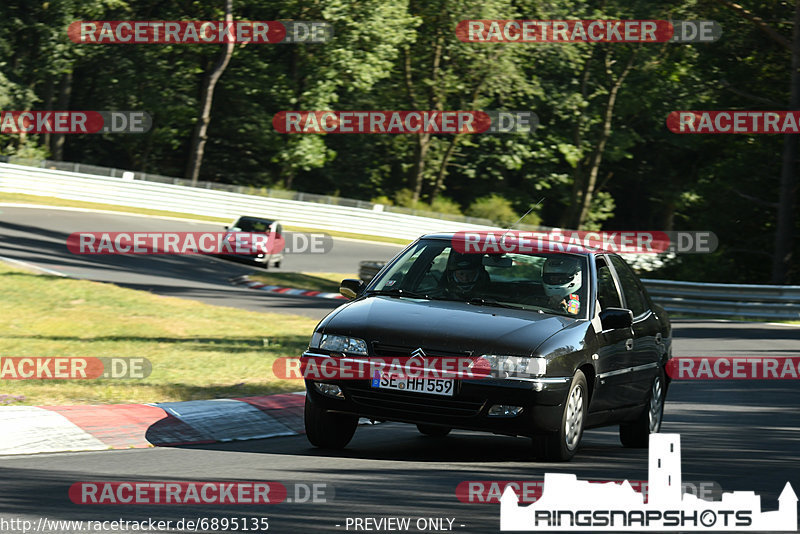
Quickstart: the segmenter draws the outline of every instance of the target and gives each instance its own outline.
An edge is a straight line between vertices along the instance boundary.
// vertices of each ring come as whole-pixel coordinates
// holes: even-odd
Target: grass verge
[[[316,321],[307,317],[262,313],[209,305],[193,301],[153,295],[108,284],[34,274],[0,264],[0,350],[2,357],[146,357],[152,365],[152,374],[146,379],[48,380],[0,380],[0,403],[19,405],[126,403],[173,401],[259,395],[302,390],[303,382],[274,379],[272,363],[279,356],[299,356],[306,346]]]
[[[73,200],[34,195],[0,192],[0,202],[7,202],[44,205],[63,207],[72,207],[102,210],[167,217],[173,217],[226,224],[231,223],[231,219],[152,209],[130,207],[108,204]],[[375,236],[346,232],[315,229],[303,227],[285,226],[285,230],[300,232],[323,232],[333,237],[339,237],[392,244],[407,245],[411,240],[395,238]],[[246,212],[241,215],[248,215]]]
[[[338,293],[340,282],[346,278],[358,278],[358,275],[353,274],[331,273],[274,272],[258,272],[260,273],[248,275],[251,280],[258,281],[270,285],[328,292]]]

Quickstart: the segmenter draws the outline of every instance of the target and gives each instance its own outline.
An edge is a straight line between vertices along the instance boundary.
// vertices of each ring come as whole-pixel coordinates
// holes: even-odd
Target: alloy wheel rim
[[[567,402],[565,422],[565,440],[567,448],[571,450],[577,447],[582,427],[583,417],[583,388],[579,385],[573,389]]]
[[[657,433],[660,429],[663,412],[663,390],[660,377],[656,377],[654,381],[650,400],[649,423],[650,433]]]

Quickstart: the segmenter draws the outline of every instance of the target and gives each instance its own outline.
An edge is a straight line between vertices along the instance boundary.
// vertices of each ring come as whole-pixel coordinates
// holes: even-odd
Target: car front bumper
[[[306,380],[307,395],[311,401],[332,412],[352,414],[375,420],[395,421],[416,424],[429,424],[461,429],[484,431],[500,434],[530,436],[559,431],[564,405],[571,382],[571,377],[548,377],[536,379],[455,379],[454,396],[448,396],[374,388],[369,380]],[[341,388],[344,398],[334,397],[320,393],[314,386],[314,381],[337,385]],[[495,405],[517,406],[523,408],[516,416],[490,416],[489,411]],[[303,357],[326,357],[320,354],[305,353]]]

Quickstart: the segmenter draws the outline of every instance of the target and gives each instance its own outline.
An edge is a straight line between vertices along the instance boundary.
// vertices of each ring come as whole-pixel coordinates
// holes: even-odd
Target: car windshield
[[[405,251],[375,283],[369,290],[369,294],[383,294],[397,297],[422,298],[433,300],[456,300],[482,306],[509,307],[582,318],[586,315],[589,278],[586,259],[583,255],[555,253],[506,253],[498,254],[462,253],[453,248],[449,241],[434,239],[423,239]]]
[[[268,232],[273,222],[269,220],[249,218],[240,218],[230,227],[230,231],[253,232]]]

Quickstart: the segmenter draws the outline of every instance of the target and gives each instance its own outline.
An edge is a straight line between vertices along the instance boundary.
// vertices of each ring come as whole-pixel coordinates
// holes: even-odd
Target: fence
[[[705,283],[642,279],[651,297],[668,311],[677,313],[726,317],[735,316],[774,319],[789,319],[800,320],[800,286],[782,286]]]
[[[492,222],[488,219],[452,214],[437,213],[433,211],[396,206],[382,205],[367,201],[336,196],[324,195],[274,188],[262,188],[205,181],[199,181],[194,187],[202,189],[221,191],[289,200],[350,207],[440,219],[469,224],[492,226]],[[183,178],[91,165],[79,163],[48,160],[25,159],[12,156],[8,157],[0,156],[0,163],[5,163],[98,176],[102,176],[167,184],[190,187],[192,182]]]
[[[124,177],[101,176],[12,164],[0,163],[0,192],[21,193],[100,203],[233,219],[241,215],[261,216],[279,219],[286,225],[413,240],[423,233],[487,229],[491,226],[347,206],[268,197],[157,182],[131,179]]]

